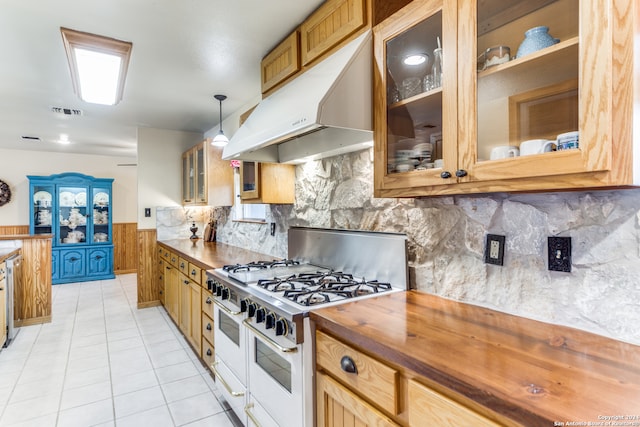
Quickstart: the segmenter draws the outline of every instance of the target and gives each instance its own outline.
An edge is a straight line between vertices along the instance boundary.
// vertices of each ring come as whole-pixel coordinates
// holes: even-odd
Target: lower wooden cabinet
[[[485,416],[491,414],[496,415],[496,419],[503,420],[487,408],[482,415],[470,406],[481,408],[473,402],[466,402],[464,397],[451,393],[455,399],[438,391],[427,385],[430,381],[405,367],[393,366],[381,356],[374,354],[367,354],[354,346],[318,330],[316,334],[316,381],[317,427],[369,426],[385,426],[420,427],[426,426],[453,427],[467,426],[480,427],[514,426],[519,425],[509,420],[499,423]]]
[[[6,281],[6,263],[2,262],[0,265],[0,348],[4,345],[7,339],[7,319],[6,317],[7,311],[5,308],[7,305],[6,298],[7,294]]]
[[[185,276],[180,273],[179,298],[180,301],[179,306],[179,327],[187,339],[194,348],[198,354],[200,354],[201,344],[201,289],[200,285],[190,280]]]
[[[164,276],[165,282],[165,307],[171,318],[179,325],[179,282],[180,278],[178,269],[171,264],[165,261],[165,272]]]
[[[317,400],[317,427],[335,427],[358,426],[394,427],[399,425],[391,420],[371,405],[354,393],[327,375],[319,372],[316,377],[317,392],[316,396]]]

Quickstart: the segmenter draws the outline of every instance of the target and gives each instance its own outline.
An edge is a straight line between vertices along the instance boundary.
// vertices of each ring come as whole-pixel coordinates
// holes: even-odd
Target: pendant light
[[[220,119],[219,123],[220,127],[219,133],[215,136],[212,142],[212,145],[221,147],[227,145],[229,141],[227,137],[224,134],[222,128],[222,108],[221,104],[228,96],[218,94],[213,97],[218,100],[220,105],[219,109],[220,113]]]

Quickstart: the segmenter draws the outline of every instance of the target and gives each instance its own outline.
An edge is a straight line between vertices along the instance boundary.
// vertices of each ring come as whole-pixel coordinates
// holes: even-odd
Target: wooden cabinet
[[[503,424],[498,423],[478,412],[469,405],[478,405],[465,401],[460,395],[455,399],[446,395],[427,385],[430,381],[403,367],[389,365],[382,356],[365,353],[352,344],[344,342],[318,330],[316,334],[316,372],[317,422],[318,427],[337,427],[357,425],[368,426],[469,426],[496,427],[500,425],[516,425],[510,421]]]
[[[202,359],[210,370],[215,360],[214,351],[214,334],[213,303],[213,295],[208,289],[203,288],[201,295],[202,299],[201,303],[202,311],[201,323],[202,339],[201,345]]]
[[[263,94],[275,86],[300,70],[299,43],[299,33],[297,30],[292,33],[267,55],[261,60],[261,88]]]
[[[52,253],[52,284],[109,279],[114,278],[113,260],[112,219],[113,212],[112,199],[112,178],[97,178],[77,173],[64,173],[50,176],[28,176],[30,195],[30,234],[39,235],[54,234]]]
[[[367,0],[327,0],[302,23],[299,28],[288,36],[263,58],[261,65],[261,74],[262,94],[266,95],[275,90],[288,80],[312,66],[331,53],[343,43],[354,37],[362,31],[369,25],[369,16]]]
[[[200,285],[190,280],[184,275],[180,274],[179,297],[179,327],[187,339],[194,348],[197,354],[200,354],[201,344],[201,289]]]
[[[631,0],[614,0],[608,3],[572,0],[533,2],[521,0],[462,1],[414,0],[374,28],[374,90],[377,95],[374,107],[374,133],[375,145],[374,184],[376,197],[403,197],[507,191],[563,190],[635,185],[632,129],[634,97],[634,18]],[[570,131],[579,131],[579,148],[536,153],[507,150],[509,158],[500,158],[501,145],[522,150],[522,142],[534,139],[555,140],[558,135]],[[517,54],[526,32],[540,26],[547,26],[555,43],[541,49]],[[434,58],[439,55],[443,58],[441,84],[434,84],[431,70]],[[402,59],[415,53],[426,54],[423,65],[406,65]],[[511,55],[494,56],[495,46],[509,46]],[[442,50],[436,53],[439,42]]]
[[[307,65],[320,57],[340,42],[353,34],[367,23],[367,13],[365,1],[361,0],[327,0],[300,25],[301,39],[301,59],[303,65]]]
[[[222,148],[211,146],[211,140],[207,139],[184,152],[182,156],[182,205],[232,206],[233,202],[233,171],[228,161],[221,160]]]
[[[7,289],[6,268],[6,264],[4,261],[0,263],[0,348],[4,345],[7,339],[7,309],[6,311],[7,303]]]
[[[180,303],[179,295],[180,287],[180,275],[177,268],[169,262],[165,262],[165,272],[164,276],[165,284],[165,307],[171,318],[178,324],[180,323],[179,319]]]
[[[295,197],[295,166],[286,164],[264,163],[249,161],[242,161],[240,168],[240,197],[243,203],[289,204],[294,203]]]

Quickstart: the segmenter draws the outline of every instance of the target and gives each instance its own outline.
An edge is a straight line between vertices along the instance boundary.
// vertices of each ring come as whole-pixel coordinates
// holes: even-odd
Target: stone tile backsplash
[[[294,205],[270,205],[267,222],[276,222],[276,237],[269,236],[269,225],[234,222],[229,219],[229,208],[217,208],[222,214],[218,230],[218,240],[276,257],[285,257],[287,253],[287,228],[292,225],[402,232],[408,235],[412,286],[418,290],[538,320],[575,327],[640,345],[640,225],[640,189],[607,191],[530,194],[503,194],[407,199],[377,199],[372,197],[373,169],[369,151],[365,151],[311,162],[296,167],[296,201]],[[572,236],[572,273],[549,272],[546,263],[546,246],[547,236]],[[489,265],[482,261],[486,233],[506,235],[504,267]],[[181,224],[177,228],[181,233],[189,228]]]

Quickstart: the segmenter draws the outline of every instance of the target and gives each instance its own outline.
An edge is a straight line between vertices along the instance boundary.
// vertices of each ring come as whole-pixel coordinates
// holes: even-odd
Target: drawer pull
[[[341,368],[344,372],[350,373],[357,374],[357,368],[355,363],[351,357],[347,356],[343,356],[340,362]]]
[[[212,354],[212,353],[211,349],[207,349],[206,354],[207,356],[211,356]]]
[[[252,421],[255,426],[260,427],[262,426],[251,411],[251,410],[254,406],[253,403],[250,403],[245,406],[244,410],[249,419]]]
[[[452,175],[451,174],[449,171],[443,171],[440,176],[443,179],[447,179],[451,178]]]
[[[207,297],[206,301],[204,302],[209,305],[212,304],[212,300],[211,297]]]
[[[233,391],[230,386],[223,378],[220,374],[216,367],[219,363],[218,360],[211,365],[210,366],[212,370],[213,371],[217,381],[219,380],[220,382],[229,393],[232,397],[239,397],[244,396],[244,392]]]
[[[459,178],[467,176],[467,171],[462,169],[460,169],[456,171],[455,175]]]
[[[207,323],[206,328],[206,330],[211,331],[212,329],[211,323]]]

